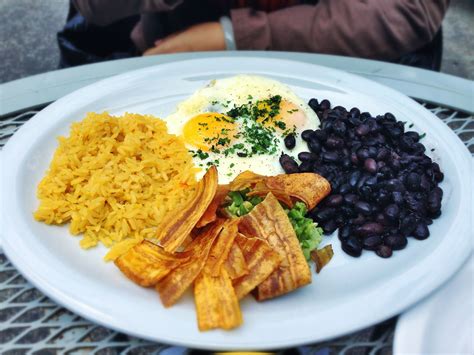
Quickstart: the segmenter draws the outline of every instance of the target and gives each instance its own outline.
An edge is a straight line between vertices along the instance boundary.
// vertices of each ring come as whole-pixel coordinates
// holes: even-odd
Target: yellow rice
[[[79,245],[84,248],[94,247],[100,242],[109,247],[116,245],[108,254],[107,259],[113,259],[132,246],[145,238],[153,238],[157,227],[165,214],[187,202],[194,188],[196,171],[192,163],[192,159],[183,142],[177,137],[167,133],[166,123],[153,117],[127,113],[121,117],[115,117],[108,114],[89,113],[83,121],[71,125],[70,137],[58,137],[59,144],[45,177],[40,182],[37,191],[40,204],[34,216],[37,220],[50,224],[62,224],[70,222],[69,230],[74,235],[84,233]]]

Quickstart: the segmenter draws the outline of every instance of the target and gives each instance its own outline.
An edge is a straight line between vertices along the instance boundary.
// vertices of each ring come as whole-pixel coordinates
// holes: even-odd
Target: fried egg
[[[265,175],[275,175],[283,172],[279,162],[280,154],[285,153],[296,158],[299,152],[307,150],[306,144],[299,137],[304,130],[319,128],[319,119],[312,109],[287,86],[277,81],[265,77],[250,75],[239,75],[212,81],[205,87],[196,91],[193,95],[178,105],[174,113],[165,118],[170,133],[181,136],[186,146],[192,153],[195,164],[203,168],[197,177],[201,177],[209,165],[217,165],[219,173],[219,183],[227,183],[244,170],[248,170]],[[289,135],[296,135],[296,146],[292,149],[287,149],[284,143],[284,138]]]

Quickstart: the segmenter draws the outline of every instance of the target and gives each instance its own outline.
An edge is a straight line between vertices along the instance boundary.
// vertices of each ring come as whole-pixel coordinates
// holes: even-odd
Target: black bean
[[[357,238],[351,237],[348,238],[348,239],[342,242],[341,243],[342,249],[349,255],[354,257],[358,257],[361,255],[362,251],[362,246],[360,242]]]
[[[391,200],[390,196],[386,191],[382,190],[380,190],[376,198],[376,202],[381,206],[384,206],[388,204]]]
[[[363,248],[367,250],[376,250],[377,247],[382,244],[382,238],[379,236],[373,235],[375,236],[369,236],[363,239]]]
[[[409,214],[404,218],[400,220],[400,226],[399,230],[404,236],[408,236],[412,233],[416,226],[417,220],[415,216],[411,214]]]
[[[429,215],[430,218],[435,219],[440,217],[441,215],[441,210],[439,210],[435,212],[430,212]]]
[[[373,146],[369,146],[368,151],[369,157],[371,158],[375,158],[377,155],[379,150],[375,147]]]
[[[392,113],[388,112],[386,114],[385,112],[384,119],[387,121],[392,122],[396,122],[396,118],[395,117]]]
[[[419,134],[417,132],[413,131],[408,131],[406,132],[405,132],[404,136],[408,137],[414,141],[414,142],[418,142],[420,138]]]
[[[422,154],[426,151],[426,149],[423,144],[418,142],[419,143],[414,143],[412,146],[412,152],[417,155],[421,155]]]
[[[358,126],[361,122],[359,116],[354,116],[351,114],[348,120],[351,125],[354,126]],[[353,134],[353,132],[351,131],[349,131],[349,134]]]
[[[322,208],[317,211],[314,215],[318,221],[324,221],[328,220],[334,216],[336,212],[336,209],[328,207],[326,208]]]
[[[344,202],[344,203],[350,206],[354,206],[354,205],[359,199],[359,197],[355,194],[347,194],[343,196]]]
[[[298,159],[301,161],[313,161],[317,160],[318,156],[317,154],[308,152],[300,152],[298,155]]]
[[[308,104],[311,108],[312,110],[316,112],[317,111],[320,109],[319,103],[317,99],[313,98],[309,100]]]
[[[426,206],[421,196],[418,196],[414,194],[408,193],[407,192],[404,196],[405,202],[408,208],[408,209],[421,215],[425,215],[426,213]]]
[[[377,165],[376,161],[372,158],[366,158],[364,162],[364,166],[365,170],[369,172],[370,173],[375,174],[377,171]]]
[[[335,163],[339,161],[339,154],[336,152],[323,152],[321,156],[323,161],[326,162],[331,163]]]
[[[383,161],[387,159],[390,155],[390,151],[386,148],[381,148],[378,153],[376,157],[377,160],[379,161]]]
[[[344,205],[339,208],[339,212],[344,216],[344,220],[346,221],[357,216],[357,212],[354,211],[352,207],[345,205]]]
[[[430,234],[427,226],[426,223],[422,222],[419,222],[416,226],[412,233],[414,238],[421,240],[423,240],[429,237]]]
[[[319,140],[322,142],[323,142],[327,139],[328,135],[324,130],[319,129],[314,131],[314,136]]]
[[[403,197],[403,193],[399,191],[393,191],[392,194],[392,200],[395,204],[400,205],[402,205],[404,201]]]
[[[350,110],[350,113],[349,111],[350,116],[355,117],[359,117],[360,115],[360,110],[358,108],[354,107]]]
[[[334,125],[332,129],[334,132],[336,134],[341,137],[345,137],[344,136],[347,130],[346,124],[341,120],[337,120],[339,121],[334,122]]]
[[[412,151],[414,143],[416,143],[410,137],[402,136],[399,141],[399,145],[401,149],[407,152],[408,152]]]
[[[353,233],[350,225],[343,225],[338,231],[338,238],[341,240],[345,240],[349,238]]]
[[[364,175],[361,175],[358,181],[357,180],[356,188],[359,189],[363,186],[368,179],[369,177],[370,176],[366,174],[362,174]]]
[[[441,172],[435,172],[434,175],[435,181],[438,182],[438,183],[443,181],[444,179],[444,174]]]
[[[325,234],[332,234],[338,227],[338,226],[337,222],[333,219],[323,222],[323,224],[321,226]]]
[[[383,234],[384,230],[384,226],[379,223],[373,222],[368,222],[356,228],[356,232],[360,235],[365,236],[375,235],[379,235]]]
[[[373,192],[371,187],[366,185],[363,185],[359,190],[360,195],[366,200],[372,200],[373,196]]]
[[[294,135],[292,134],[288,135],[284,138],[284,143],[287,149],[291,149],[290,150],[294,148],[296,144],[296,140]]]
[[[299,166],[299,172],[312,172],[313,170],[313,162],[311,161],[303,161]]]
[[[426,192],[427,192],[431,189],[432,185],[430,179],[427,174],[423,174],[421,177],[420,188]]]
[[[393,178],[393,173],[391,168],[387,166],[385,166],[378,169],[378,173],[381,177],[385,179],[389,179]]]
[[[367,148],[359,148],[361,149],[357,150],[357,156],[359,160],[364,161],[365,161],[365,159],[369,158],[369,152]]]
[[[381,245],[377,248],[376,253],[377,255],[383,258],[388,258],[392,256],[392,250],[389,246],[385,245]]]
[[[344,147],[344,140],[340,139],[342,138],[334,137],[329,137],[326,141],[324,145],[328,148],[331,149],[340,149],[340,148]]]
[[[386,217],[383,213],[378,213],[375,218],[375,222],[376,222],[384,226],[389,226],[391,223],[391,221],[387,218]]]
[[[315,137],[315,134],[313,130],[307,129],[309,130],[304,130],[301,135],[301,137],[303,140],[308,142],[310,140],[314,137]]]
[[[319,106],[320,106],[320,110],[327,110],[331,108],[331,104],[329,100],[325,99],[323,100],[322,100]]]
[[[414,172],[412,172],[407,175],[405,186],[406,184],[407,188],[413,191],[417,191],[420,187],[421,179],[420,175]]]
[[[359,201],[354,204],[355,208],[356,211],[365,215],[370,215],[372,212],[372,206],[368,203],[364,201]]]
[[[428,210],[433,213],[441,209],[441,202],[443,194],[443,192],[441,188],[437,187],[435,187],[430,193],[428,196],[428,201],[427,199],[428,206]]]
[[[400,180],[396,179],[391,179],[386,181],[385,180],[384,187],[390,191],[398,191],[402,192],[406,190],[405,189],[402,182]]]
[[[350,169],[352,167],[352,163],[350,159],[351,158],[344,158],[341,162],[341,166],[345,169]]]
[[[397,139],[403,134],[403,130],[401,128],[394,126],[390,126],[386,128],[386,130],[389,136],[393,139]]]
[[[390,247],[394,250],[400,250],[406,247],[407,243],[407,238],[404,236],[400,234],[390,234],[392,235],[385,236],[383,240],[385,245],[389,246]]]
[[[308,141],[308,147],[311,152],[316,154],[321,152],[321,146],[320,142],[316,139],[312,139]]]
[[[367,120],[367,119],[372,117],[370,113],[368,112],[362,112],[360,115],[360,116],[363,121]]]
[[[369,177],[365,182],[365,185],[372,187],[375,187],[377,185],[378,181],[378,180],[377,176],[371,176],[373,177]]]
[[[355,152],[352,152],[350,156],[350,159],[352,164],[357,165],[359,162],[357,155]]]
[[[325,200],[325,205],[331,207],[335,207],[340,206],[343,202],[343,196],[339,194],[335,194],[335,195],[328,196]]]
[[[360,125],[355,129],[355,132],[358,136],[363,137],[367,135],[370,131],[370,126],[367,124],[364,123]]]
[[[344,195],[350,192],[351,191],[351,187],[350,185],[346,183],[346,184],[341,185],[340,189],[339,190],[340,193]]]
[[[358,214],[354,219],[353,217],[350,221],[350,224],[355,225],[360,225],[365,223],[366,221],[366,217],[364,215],[360,214]]]
[[[398,219],[400,215],[400,208],[395,204],[390,204],[384,209],[384,213],[387,218],[392,221],[394,221]]]
[[[299,171],[298,166],[296,162],[293,158],[286,154],[282,154],[279,159],[280,164],[285,172],[289,174],[293,173],[297,173]]]

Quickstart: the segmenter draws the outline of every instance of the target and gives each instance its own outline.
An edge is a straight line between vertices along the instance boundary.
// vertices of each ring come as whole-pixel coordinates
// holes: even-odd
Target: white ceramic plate
[[[399,313],[428,294],[443,283],[458,269],[469,253],[468,223],[471,189],[468,151],[454,133],[437,118],[415,102],[398,92],[357,76],[319,66],[280,60],[236,57],[192,60],[167,64],[128,73],[102,81],[77,91],[55,102],[26,123],[5,146],[3,201],[6,220],[3,236],[4,251],[22,274],[41,290],[57,302],[86,318],[109,327],[148,339],[200,348],[225,349],[248,349],[277,348],[318,341],[360,329]],[[212,79],[226,77],[239,73],[250,73],[268,76],[288,84],[304,99],[313,97],[330,99],[333,104],[349,107],[356,106],[373,114],[392,112],[401,120],[414,123],[414,129],[428,134],[423,143],[436,149],[433,155],[445,172],[443,207],[443,215],[430,227],[431,237],[423,242],[410,239],[407,249],[386,260],[367,252],[359,260],[343,254],[336,236],[325,240],[334,244],[335,257],[319,276],[315,274],[311,285],[288,295],[263,303],[257,303],[249,297],[242,302],[244,326],[230,332],[216,331],[200,333],[197,328],[193,301],[190,295],[170,309],[164,309],[154,291],[141,288],[125,278],[113,264],[106,264],[101,260],[106,251],[102,248],[86,251],[79,249],[78,239],[69,235],[66,227],[49,226],[35,221],[31,216],[38,204],[35,195],[36,187],[47,168],[57,144],[55,137],[68,134],[70,122],[81,120],[88,111],[108,111],[116,115],[128,111],[163,116],[170,113],[177,103]]]
[[[394,354],[474,354],[474,256],[472,256],[455,276],[433,295],[418,304],[402,315],[398,320],[394,340]]]

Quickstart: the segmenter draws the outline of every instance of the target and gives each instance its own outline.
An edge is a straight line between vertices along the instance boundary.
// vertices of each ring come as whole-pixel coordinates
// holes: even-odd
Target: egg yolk
[[[232,118],[216,112],[206,112],[193,117],[183,126],[183,135],[185,142],[202,150],[208,151],[213,147],[219,149],[227,146],[234,140],[234,136],[236,133],[236,128]]]
[[[278,114],[273,117],[274,118],[266,119],[264,118],[269,117],[265,115],[256,121],[262,122],[266,126],[272,126],[279,130],[291,129],[294,127],[301,127],[305,125],[307,118],[303,110],[296,105],[289,101],[281,100],[280,106]],[[258,104],[258,109],[265,109],[270,112],[270,107],[266,102],[262,102]],[[285,128],[275,124],[275,122],[282,122],[285,124]]]

